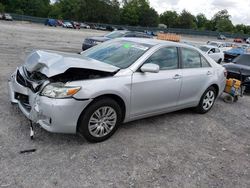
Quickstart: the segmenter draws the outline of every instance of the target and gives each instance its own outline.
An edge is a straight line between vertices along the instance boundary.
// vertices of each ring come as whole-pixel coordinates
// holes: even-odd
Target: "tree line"
[[[121,1],[117,0],[55,0],[53,4],[48,0],[1,0],[0,5],[0,12],[7,12],[27,15],[41,17],[47,17],[59,19],[73,20],[77,21],[113,24],[118,24],[135,26],[154,27],[158,26],[159,23],[164,24],[169,28],[180,28],[202,30],[246,34],[250,34],[250,26],[245,25],[243,24],[233,25],[229,14],[227,10],[222,10],[218,12],[210,19],[209,19],[203,14],[194,15],[184,9],[180,14],[175,11],[167,10],[163,13],[159,15],[154,8],[151,7],[148,0],[125,0]]]

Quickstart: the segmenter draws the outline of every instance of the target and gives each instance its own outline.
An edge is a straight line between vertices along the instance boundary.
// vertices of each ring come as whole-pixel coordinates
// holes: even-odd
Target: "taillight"
[[[227,70],[225,68],[224,72],[224,76],[227,77]]]

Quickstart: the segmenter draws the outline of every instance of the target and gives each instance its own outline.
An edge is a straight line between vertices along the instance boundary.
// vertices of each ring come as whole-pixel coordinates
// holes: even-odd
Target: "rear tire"
[[[86,108],[79,118],[78,129],[78,131],[87,141],[92,142],[100,142],[105,140],[112,136],[114,134],[122,120],[122,111],[118,103],[114,100],[110,98],[101,98],[96,101]]]
[[[195,109],[196,112],[202,114],[204,114],[211,110],[212,106],[213,107],[216,97],[216,91],[214,87],[212,86],[208,88],[203,94],[198,105]]]

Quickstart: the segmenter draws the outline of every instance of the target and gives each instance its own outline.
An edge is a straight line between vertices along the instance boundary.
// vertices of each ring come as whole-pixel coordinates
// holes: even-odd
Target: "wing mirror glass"
[[[148,64],[144,64],[141,68],[140,70],[145,73],[146,72],[154,73],[158,73],[160,68],[159,69],[159,65],[151,63],[146,63]]]

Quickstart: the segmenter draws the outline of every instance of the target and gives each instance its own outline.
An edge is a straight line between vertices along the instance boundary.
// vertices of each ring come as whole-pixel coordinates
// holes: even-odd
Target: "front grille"
[[[26,79],[20,74],[19,70],[17,70],[16,79],[19,84],[32,90],[33,92],[34,90],[34,89],[31,83],[32,82],[30,82]]]
[[[20,73],[18,69],[17,71],[16,78],[17,82],[23,86],[28,87],[27,83],[23,77]]]

